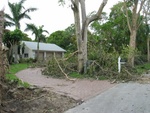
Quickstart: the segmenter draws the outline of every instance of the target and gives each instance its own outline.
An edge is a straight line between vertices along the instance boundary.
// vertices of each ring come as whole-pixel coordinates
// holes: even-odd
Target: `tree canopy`
[[[68,51],[76,51],[77,49],[76,40],[75,33],[75,29],[74,24],[72,24],[64,30],[60,30],[56,31],[51,34],[50,35],[47,39],[47,42],[50,43],[54,43],[63,48],[67,50]]]

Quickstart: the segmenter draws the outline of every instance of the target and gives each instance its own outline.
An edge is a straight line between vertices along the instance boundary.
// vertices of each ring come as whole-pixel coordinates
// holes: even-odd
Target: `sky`
[[[64,6],[59,6],[58,1],[59,0],[26,0],[24,4],[24,7],[27,8],[33,7],[38,9],[37,11],[29,13],[31,20],[25,19],[24,18],[21,22],[21,29],[23,32],[26,27],[26,23],[32,23],[38,26],[44,25],[44,27],[43,29],[48,31],[50,34],[58,30],[63,30],[67,28],[69,26],[74,23],[74,17],[73,12],[70,7],[70,0],[68,0],[67,4],[63,7]],[[103,0],[86,0],[86,4],[87,14],[88,14],[93,11],[97,11],[102,1]],[[121,0],[108,0],[108,1],[103,11],[108,13],[110,12],[110,8],[113,7],[114,4],[119,3],[117,2]],[[8,5],[8,0],[0,0],[0,9],[5,8],[5,13],[11,14]],[[33,40],[34,38],[34,34],[33,36],[31,32],[24,32],[27,33]],[[19,0],[9,0],[9,2],[13,3],[21,1]],[[14,27],[12,28],[13,27],[7,29],[14,30]]]

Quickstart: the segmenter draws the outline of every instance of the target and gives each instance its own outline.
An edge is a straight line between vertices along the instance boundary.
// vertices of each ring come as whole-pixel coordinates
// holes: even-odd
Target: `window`
[[[24,58],[28,58],[28,53],[25,53],[24,56]]]

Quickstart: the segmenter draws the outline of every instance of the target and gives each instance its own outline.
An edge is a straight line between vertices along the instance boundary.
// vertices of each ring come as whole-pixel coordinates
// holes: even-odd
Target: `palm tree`
[[[43,27],[43,25],[38,27],[33,24],[26,24],[27,26],[25,30],[26,31],[32,31],[32,34],[36,35],[35,36],[35,41],[37,41],[37,57],[36,57],[38,61],[39,55],[39,43],[40,41],[44,41],[45,39],[45,35],[43,33],[45,32],[49,34],[50,33],[46,30],[43,30],[44,25]]]
[[[6,21],[5,26],[5,27],[8,26],[14,26],[19,29],[20,29],[20,21],[25,18],[30,19],[31,19],[29,15],[26,13],[32,12],[37,10],[37,8],[31,8],[25,9],[23,5],[23,3],[27,0],[22,0],[18,3],[12,3],[8,2],[8,5],[11,11],[12,15],[12,18],[9,14],[5,14],[5,18],[9,20],[10,21]]]

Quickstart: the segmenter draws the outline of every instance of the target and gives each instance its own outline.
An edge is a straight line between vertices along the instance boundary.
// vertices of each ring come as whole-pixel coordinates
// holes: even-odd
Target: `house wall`
[[[46,52],[46,60],[51,60],[54,56],[54,52]]]
[[[39,60],[49,60],[53,58],[54,54],[55,53],[56,58],[62,58],[64,53],[63,52],[50,52],[40,51],[39,54]]]
[[[61,52],[55,52],[56,59],[57,58],[62,58],[63,57],[63,53]]]
[[[39,51],[39,60],[48,60],[53,58],[55,52],[55,56],[58,58],[62,58],[64,53],[65,52],[57,52],[43,51]],[[38,51],[32,50],[26,46],[25,45],[24,54],[23,53],[22,58],[28,59],[29,58],[34,58],[32,59],[36,58],[37,52]]]
[[[45,59],[44,55],[44,51],[40,51],[39,54],[39,60],[44,60]]]
[[[34,60],[35,56],[35,51],[34,51],[29,48],[25,46],[24,55],[23,53],[23,58],[33,58]]]

